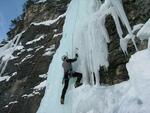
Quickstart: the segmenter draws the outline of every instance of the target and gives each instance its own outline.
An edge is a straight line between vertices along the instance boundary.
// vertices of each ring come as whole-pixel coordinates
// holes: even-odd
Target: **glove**
[[[75,56],[78,57],[78,54],[76,52]]]

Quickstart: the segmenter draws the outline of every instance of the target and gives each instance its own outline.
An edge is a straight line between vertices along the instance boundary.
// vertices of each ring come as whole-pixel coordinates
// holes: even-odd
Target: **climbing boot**
[[[65,99],[61,98],[60,103],[63,104],[64,104],[64,100]]]
[[[74,88],[76,88],[82,85],[83,83],[76,82],[74,86],[76,87]]]

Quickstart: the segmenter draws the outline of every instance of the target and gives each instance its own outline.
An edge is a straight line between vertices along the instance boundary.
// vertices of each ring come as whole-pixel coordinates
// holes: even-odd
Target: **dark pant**
[[[63,87],[61,98],[63,98],[64,100],[66,92],[68,88],[69,80],[68,75],[69,77],[68,73],[67,75],[64,76],[67,76],[67,79],[65,79],[64,88]],[[70,77],[77,77],[76,84],[79,83],[80,83],[80,82],[82,78],[82,74],[77,72],[72,73],[72,76]]]

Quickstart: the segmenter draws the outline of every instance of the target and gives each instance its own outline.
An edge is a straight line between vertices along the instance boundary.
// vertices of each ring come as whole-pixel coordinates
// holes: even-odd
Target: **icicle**
[[[94,68],[92,56],[92,50],[90,53],[90,59],[89,57],[90,61],[90,76],[92,85],[96,84],[95,83],[94,78],[95,75],[94,74]]]
[[[123,22],[125,26],[126,26],[129,33],[132,34],[132,31],[129,23],[125,13],[124,10],[123,6],[121,1],[123,0],[117,0],[113,1],[115,0],[110,0],[112,4],[116,10],[116,12],[119,14],[117,14],[120,18],[122,22],[122,24]]]
[[[129,40],[125,38],[121,38],[120,41],[120,46],[122,50],[124,53],[124,54],[128,55],[127,47],[128,41]]]
[[[105,16],[101,18],[101,24],[102,32],[101,32],[105,38],[107,43],[109,43],[110,42],[109,35],[105,26],[105,21],[106,17]]]
[[[123,36],[122,38],[123,32],[120,25],[119,19],[116,12],[115,11],[114,7],[110,7],[111,14],[115,22],[115,23],[117,30],[117,31],[119,35],[120,39],[123,38]]]
[[[149,36],[148,43],[148,48],[150,51],[150,38]]]
[[[123,22],[126,27],[130,35],[133,35],[129,22],[126,15],[124,11],[124,9],[122,5],[122,1],[121,3],[122,0],[110,0],[116,10],[117,14],[118,12],[118,17],[119,15],[122,22],[122,24]],[[138,49],[135,42],[134,37],[130,37],[132,38],[132,41],[136,50],[137,52],[138,50]]]

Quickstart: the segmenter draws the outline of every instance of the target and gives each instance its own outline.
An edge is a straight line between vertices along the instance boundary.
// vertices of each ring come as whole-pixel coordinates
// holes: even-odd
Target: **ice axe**
[[[78,53],[78,50],[80,49],[76,48],[75,49],[75,53]]]

